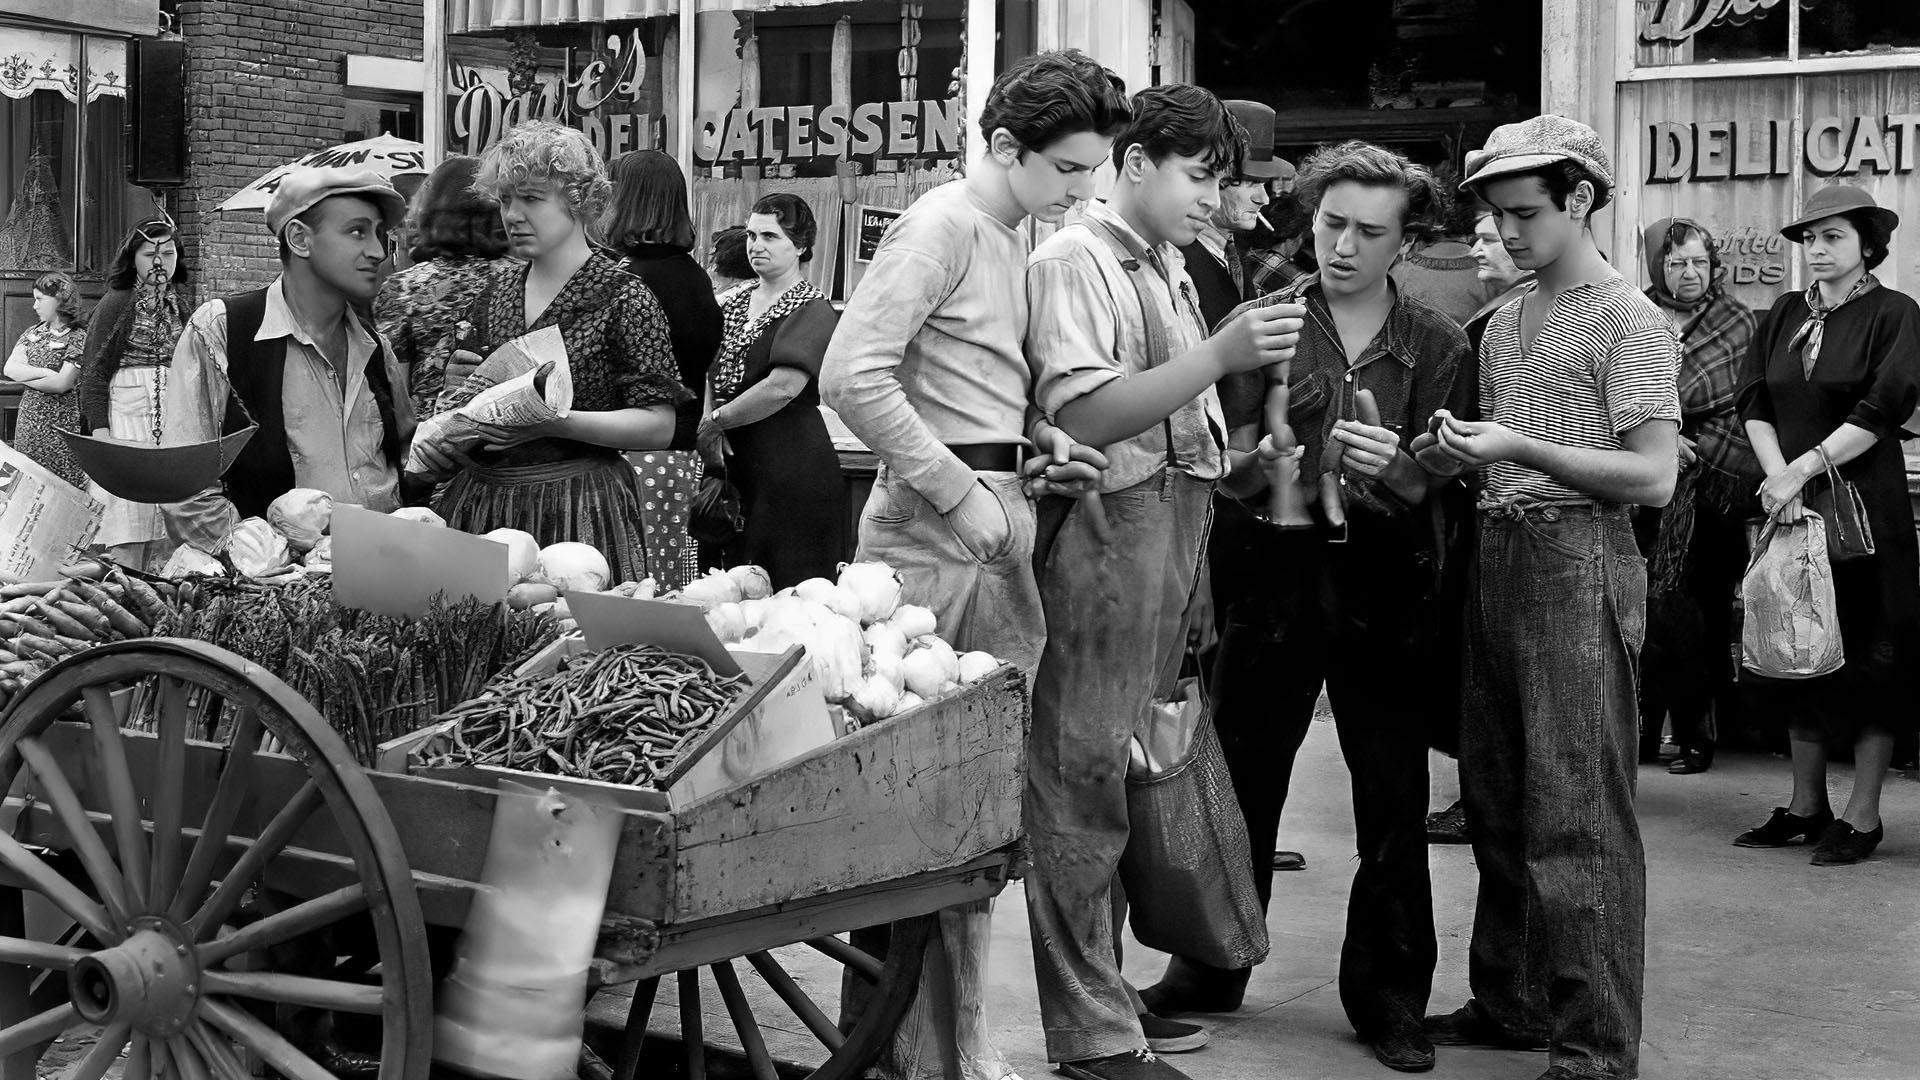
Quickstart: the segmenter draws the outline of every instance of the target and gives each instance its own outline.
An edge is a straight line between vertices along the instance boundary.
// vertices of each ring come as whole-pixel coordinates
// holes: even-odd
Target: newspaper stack
[[[499,347],[479,365],[458,392],[464,402],[419,423],[406,471],[428,475],[434,471],[422,456],[422,448],[430,447],[464,453],[479,447],[485,440],[481,426],[511,429],[531,427],[567,416],[572,406],[573,386],[564,342],[558,327],[548,327],[516,338]]]

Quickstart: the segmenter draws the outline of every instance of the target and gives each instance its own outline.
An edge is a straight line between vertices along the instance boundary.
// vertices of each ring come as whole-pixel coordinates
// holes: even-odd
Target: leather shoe
[[[1835,820],[1830,810],[1824,810],[1817,814],[1804,817],[1789,813],[1786,807],[1776,807],[1766,824],[1741,834],[1733,841],[1734,846],[1749,848],[1783,847],[1798,839],[1811,843],[1820,839]]]
[[[1388,1068],[1402,1072],[1424,1072],[1434,1068],[1436,1058],[1433,1044],[1410,1018],[1408,1022],[1366,1039],[1377,1060]]]
[[[1467,817],[1463,801],[1457,800],[1446,809],[1428,814],[1425,820],[1426,838],[1430,844],[1465,844],[1471,842],[1467,830]]]
[[[1845,820],[1834,820],[1826,829],[1814,849],[1810,862],[1816,866],[1848,865],[1862,861],[1872,854],[1884,837],[1884,823],[1869,832],[1860,832]]]
[[[1426,1016],[1422,1024],[1423,1032],[1434,1045],[1479,1046],[1518,1051],[1541,1051],[1547,1049],[1547,1041],[1541,1038],[1531,1038],[1511,1033],[1483,1014],[1475,1002],[1470,1002],[1451,1013]]]
[[[1232,1013],[1240,1008],[1253,969],[1221,969],[1179,957],[1172,957],[1160,981],[1139,991],[1140,998],[1151,1012],[1163,1017],[1191,1013]]]

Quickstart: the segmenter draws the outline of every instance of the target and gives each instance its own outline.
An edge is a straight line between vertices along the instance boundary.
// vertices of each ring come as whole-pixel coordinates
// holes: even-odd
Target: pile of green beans
[[[745,675],[719,676],[702,660],[649,645],[619,645],[577,658],[552,674],[497,677],[481,695],[437,717],[435,722],[458,721],[424,758],[428,767],[486,766],[653,788],[686,749],[727,712],[748,685]]]

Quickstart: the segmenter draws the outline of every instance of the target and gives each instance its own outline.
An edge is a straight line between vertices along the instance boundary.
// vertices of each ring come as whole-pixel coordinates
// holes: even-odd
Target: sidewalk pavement
[[[1813,868],[1806,847],[1748,851],[1729,842],[1788,800],[1788,762],[1766,755],[1723,753],[1706,774],[1673,777],[1660,765],[1641,768],[1638,806],[1648,859],[1647,965],[1641,1076],[1649,1080],[1909,1080],[1920,1075],[1920,781],[1890,776],[1883,806],[1888,838],[1872,860],[1852,867]],[[1353,1037],[1339,1003],[1335,979],[1353,863],[1350,788],[1333,729],[1324,712],[1313,725],[1296,766],[1279,846],[1305,853],[1308,870],[1278,874],[1269,922],[1273,953],[1255,973],[1239,1013],[1193,1018],[1210,1028],[1207,1048],[1167,1058],[1196,1080],[1299,1080],[1394,1077]],[[1050,1077],[1035,997],[1024,899],[1016,882],[997,903],[988,1008],[999,1047],[1026,1080]],[[1433,846],[1431,850],[1440,956],[1431,1011],[1451,1010],[1467,995],[1465,969],[1476,881],[1470,848]],[[1546,1067],[1546,1055],[1441,1047],[1434,1080],[1534,1080]],[[1129,941],[1124,970],[1138,986],[1157,980],[1166,959]],[[1450,803],[1457,785],[1451,762],[1434,756],[1434,808]],[[1831,783],[1836,807],[1843,805],[1851,783],[1851,767],[1834,766]]]

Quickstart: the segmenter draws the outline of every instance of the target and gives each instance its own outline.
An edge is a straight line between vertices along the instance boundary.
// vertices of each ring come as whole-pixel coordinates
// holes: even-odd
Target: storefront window
[[[0,26],[0,202],[6,216],[0,223],[0,274],[25,275],[54,269],[93,274],[102,273],[134,209],[152,200],[124,182],[125,44],[122,40]]]
[[[1637,61],[1642,67],[1734,61],[1789,60],[1828,56],[1868,55],[1920,48],[1920,3],[1908,0],[1636,0]],[[1790,46],[1797,31],[1799,44],[1797,55]]]

